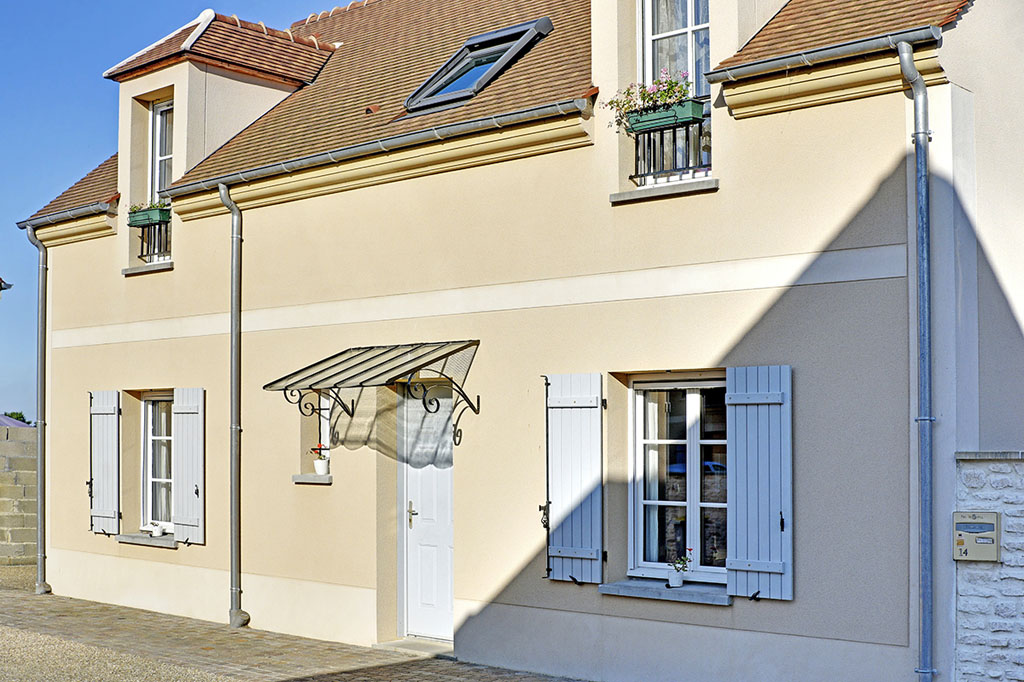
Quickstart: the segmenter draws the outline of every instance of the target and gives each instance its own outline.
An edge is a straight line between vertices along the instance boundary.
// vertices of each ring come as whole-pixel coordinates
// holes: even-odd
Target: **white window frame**
[[[638,50],[639,82],[649,83],[655,79],[654,68],[654,42],[659,39],[687,34],[687,72],[692,80],[696,72],[696,47],[694,34],[701,30],[707,30],[710,38],[710,22],[699,24],[690,23],[696,15],[695,8],[695,0],[685,0],[687,4],[687,26],[682,28],[654,35],[653,12],[652,3],[656,0],[638,0],[638,15],[641,19],[638,23],[639,34],[638,38],[639,52]],[[696,93],[696,83],[694,83],[694,93]]]
[[[173,407],[174,401],[173,392],[169,391],[144,393],[142,397],[142,473],[141,516],[142,524],[139,530],[149,530],[158,525],[168,534],[173,534],[174,528],[173,522],[153,521],[151,499],[153,482],[168,482],[171,486],[171,518],[174,519],[174,495],[173,464],[175,455],[173,443]],[[171,468],[172,474],[170,479],[153,479],[152,474],[152,442],[156,439],[170,441],[171,445]],[[171,429],[171,435],[164,437],[153,437],[152,432],[152,405],[156,402],[169,402],[172,410]]]
[[[164,156],[159,156],[160,142],[160,129],[159,124],[160,114],[166,111],[173,111],[173,100],[166,100],[158,102],[154,102],[150,108],[149,141],[149,154],[148,193],[150,202],[156,202],[160,201],[158,179],[160,162],[173,158],[173,129],[170,148],[172,153]],[[168,185],[171,178],[168,178]]]
[[[686,502],[668,506],[686,506],[686,531],[687,543],[693,550],[691,554],[693,560],[684,575],[686,581],[725,583],[728,569],[701,565],[700,508],[725,508],[728,515],[728,503],[708,503],[700,501],[701,476],[688,473],[702,471],[700,444],[727,444],[725,439],[700,439],[700,389],[725,387],[726,381],[709,374],[691,375],[674,380],[645,380],[641,378],[631,380],[629,392],[629,429],[630,437],[628,502],[629,506],[628,532],[629,552],[628,576],[664,579],[674,570],[669,563],[650,562],[643,559],[643,497],[645,444],[651,440],[643,437],[645,391],[661,389],[687,390],[687,440],[657,440],[657,444],[685,444],[687,453],[687,481]]]

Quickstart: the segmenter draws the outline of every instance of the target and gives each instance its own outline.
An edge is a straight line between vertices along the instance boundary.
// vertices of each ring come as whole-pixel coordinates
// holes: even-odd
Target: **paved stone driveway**
[[[38,597],[27,590],[34,574],[30,570],[0,568],[0,682],[40,682],[54,680],[96,681],[227,682],[238,680],[313,682],[570,682],[563,679],[436,659],[418,658],[411,654],[346,645],[246,629],[234,630],[222,625],[139,610],[55,596]]]

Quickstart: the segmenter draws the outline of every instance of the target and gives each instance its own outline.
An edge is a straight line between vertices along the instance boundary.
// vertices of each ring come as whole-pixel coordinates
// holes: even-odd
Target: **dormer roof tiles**
[[[317,40],[315,36],[299,35],[266,27],[262,24],[239,20],[237,17],[211,13],[213,16],[203,17],[171,34],[151,47],[112,68],[104,75],[112,80],[123,81],[167,64],[187,59],[213,63],[229,69],[236,68],[299,84],[313,81],[335,48],[330,43]]]

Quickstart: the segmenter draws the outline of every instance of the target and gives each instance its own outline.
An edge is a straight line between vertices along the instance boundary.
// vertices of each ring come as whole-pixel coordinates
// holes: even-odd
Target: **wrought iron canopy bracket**
[[[338,389],[334,388],[317,390],[295,388],[282,391],[287,402],[297,405],[300,413],[308,418],[314,415],[324,416],[324,412],[329,418],[331,407],[322,405],[321,398],[325,395],[331,399],[331,403],[339,406],[350,418],[355,416],[355,400],[347,402],[342,398]]]
[[[451,377],[443,372],[436,370],[429,370],[447,381],[447,383],[433,383],[427,384],[417,379],[415,373],[408,375],[407,384],[409,394],[412,398],[421,400],[426,412],[435,414],[440,408],[440,401],[429,393],[436,388],[449,386],[456,394],[452,409],[453,418],[452,425],[452,439],[455,446],[460,445],[462,440],[462,431],[459,425],[462,417],[468,409],[478,415],[480,411],[481,398],[478,394],[475,402],[468,396],[460,384]]]

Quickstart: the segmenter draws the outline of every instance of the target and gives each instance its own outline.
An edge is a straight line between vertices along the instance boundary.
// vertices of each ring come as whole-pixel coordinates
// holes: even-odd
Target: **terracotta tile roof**
[[[790,0],[776,15],[733,56],[723,61],[716,69],[731,67],[927,25],[944,26],[956,20],[970,0]]]
[[[117,154],[114,154],[30,217],[30,219],[88,205],[93,203],[109,201],[117,195]]]
[[[254,71],[298,83],[309,83],[316,77],[334,49],[332,44],[319,41],[314,37],[295,35],[289,32],[268,28],[261,24],[217,14],[205,27],[202,22],[194,22],[172,34],[152,47],[116,66],[104,75],[119,82],[145,71],[164,61],[189,58],[217,63],[229,68],[235,67]],[[189,38],[196,29],[202,29],[197,38],[188,45]]]
[[[320,14],[315,21],[297,23],[292,29],[296,35],[317,35],[321,41],[342,42],[313,84],[298,90],[174,183],[179,185],[444,124],[455,123],[580,97],[592,87],[590,57],[590,0],[375,0],[349,9]],[[439,112],[405,119],[404,100],[473,35],[545,17],[550,17],[555,29],[465,105]],[[373,104],[380,107],[374,114],[365,113]]]

